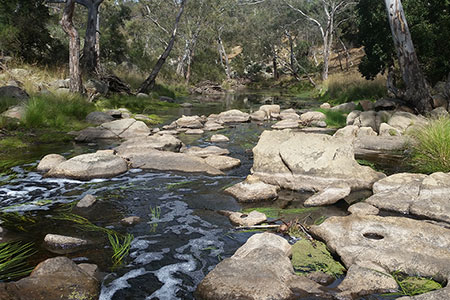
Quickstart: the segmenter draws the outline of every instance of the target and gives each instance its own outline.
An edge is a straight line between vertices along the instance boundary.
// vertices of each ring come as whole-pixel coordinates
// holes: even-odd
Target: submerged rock
[[[362,215],[352,215],[344,217],[331,217],[320,225],[311,227],[311,232],[327,243],[328,248],[339,255],[346,267],[351,269],[353,265],[368,269],[375,269],[383,273],[388,274],[400,270],[407,274],[415,276],[429,277],[439,281],[447,281],[450,277],[450,230],[446,228],[423,221],[400,217],[361,216]],[[371,284],[369,290],[365,276],[354,276],[355,280],[347,280],[348,284],[343,282],[341,287],[344,291],[350,289],[351,293],[360,295],[369,294],[379,290],[378,288],[385,289],[392,281],[388,282],[377,287]],[[434,293],[450,295],[448,287],[443,290],[431,292],[430,295]],[[412,299],[432,299],[425,296]],[[354,286],[360,286],[356,292]],[[382,277],[383,281],[387,278]],[[370,276],[378,276],[374,274]]]
[[[90,194],[88,194],[82,198],[76,205],[77,208],[88,208],[92,206],[96,203],[97,200],[95,196]]]
[[[85,271],[74,263],[69,258],[63,257],[54,257],[46,260],[38,265],[34,270],[29,277],[24,278],[16,282],[0,283],[0,299],[17,300],[31,299],[36,300],[50,300],[73,299],[98,299],[100,291],[100,285],[98,280],[93,276]]]
[[[44,239],[45,247],[51,252],[59,254],[66,254],[76,252],[85,249],[89,242],[86,240],[74,237],[60,235],[54,234],[47,234]]]
[[[289,257],[291,247],[284,239],[276,235],[267,233],[253,235],[241,248],[240,247],[232,257],[224,260],[217,265],[202,281],[197,287],[196,294],[200,299],[209,300],[243,299],[254,300],[267,300],[274,299],[281,300],[294,298],[295,292],[323,297],[327,299],[326,293],[320,289],[320,285],[305,277],[295,275]]]
[[[230,194],[234,197],[240,202],[256,202],[270,200],[274,199],[278,197],[278,193],[279,187],[274,185],[267,184],[252,176],[248,176],[248,178],[244,181],[226,189],[225,188],[225,192]]]
[[[116,176],[126,172],[129,169],[126,161],[120,157],[109,153],[98,152],[96,153],[84,154],[72,158],[58,165],[50,170],[46,175],[48,177],[60,177],[84,180],[89,180],[95,178],[107,178]]]
[[[371,189],[373,183],[386,176],[368,167],[359,165],[354,158],[352,141],[345,138],[333,137],[322,134],[312,134],[285,130],[283,131],[267,131],[263,132],[257,145],[253,150],[254,158],[253,173],[267,183],[294,190],[319,191],[331,187],[341,187],[346,184],[352,190]]]
[[[46,172],[62,163],[66,161],[66,158],[61,155],[57,154],[51,154],[44,156],[39,163],[37,167],[37,171],[42,172]]]
[[[137,224],[141,222],[141,218],[137,216],[132,216],[124,218],[121,221],[122,224],[128,226],[132,226]]]

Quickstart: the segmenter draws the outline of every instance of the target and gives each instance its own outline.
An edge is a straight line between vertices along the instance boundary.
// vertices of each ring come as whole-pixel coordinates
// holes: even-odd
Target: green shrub
[[[28,102],[25,115],[22,121],[25,126],[31,128],[53,128],[63,130],[67,130],[78,129],[83,126],[80,122],[83,121],[87,114],[95,110],[95,106],[84,98],[83,97],[71,94],[65,94],[63,95],[42,95],[31,98]]]
[[[340,104],[352,101],[363,100],[376,100],[387,95],[386,83],[385,85],[386,79],[380,76],[372,80],[367,80],[361,77],[359,73],[353,74],[342,74],[330,76],[330,77],[325,84],[327,86],[327,90],[321,100],[326,101],[336,104]]]
[[[413,144],[413,151],[411,157],[411,163],[416,169],[418,171],[426,173],[441,172],[450,172],[450,118],[440,118],[431,121],[426,125],[412,132],[411,135],[416,139],[416,143]]]
[[[317,111],[324,113],[326,116],[326,121],[325,119],[326,124],[330,127],[337,128],[341,128],[346,126],[346,114],[340,111],[335,111],[328,109],[318,109]]]

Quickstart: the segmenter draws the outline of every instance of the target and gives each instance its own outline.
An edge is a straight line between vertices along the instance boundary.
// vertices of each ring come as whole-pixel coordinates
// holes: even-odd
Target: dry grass
[[[324,100],[332,102],[337,104],[351,101],[368,100],[376,100],[386,95],[386,78],[383,76],[379,76],[373,80],[367,80],[360,75],[362,74],[355,72],[350,73],[343,73],[331,75],[324,83],[324,85],[327,91],[324,96]]]

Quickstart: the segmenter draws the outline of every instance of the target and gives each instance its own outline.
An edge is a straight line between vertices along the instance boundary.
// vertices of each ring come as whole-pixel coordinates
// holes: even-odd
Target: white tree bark
[[[385,0],[389,22],[391,29],[394,43],[397,53],[400,68],[402,73],[402,77],[406,88],[404,92],[404,98],[410,102],[419,112],[424,113],[432,110],[432,101],[428,85],[422,72],[415,50],[409,29],[404,12],[402,4],[400,0]]]

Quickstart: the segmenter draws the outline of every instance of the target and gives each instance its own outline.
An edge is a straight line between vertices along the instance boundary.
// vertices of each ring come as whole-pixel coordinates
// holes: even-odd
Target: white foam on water
[[[140,268],[140,269],[133,270],[118,278],[114,280],[109,284],[107,286],[103,284],[101,289],[101,293],[99,299],[100,300],[110,300],[116,292],[122,289],[128,288],[132,286],[128,283],[129,278],[130,279],[131,279],[144,275],[148,273],[144,268]]]
[[[163,283],[163,286],[145,299],[151,300],[152,299],[167,300],[182,299],[178,297],[177,298],[176,294],[180,288],[181,283],[182,285],[182,280],[174,277],[175,273],[180,272],[184,273],[194,271],[196,267],[195,259],[190,255],[176,255],[176,258],[180,259],[185,260],[185,262],[168,265],[155,272],[154,273],[158,280]]]

